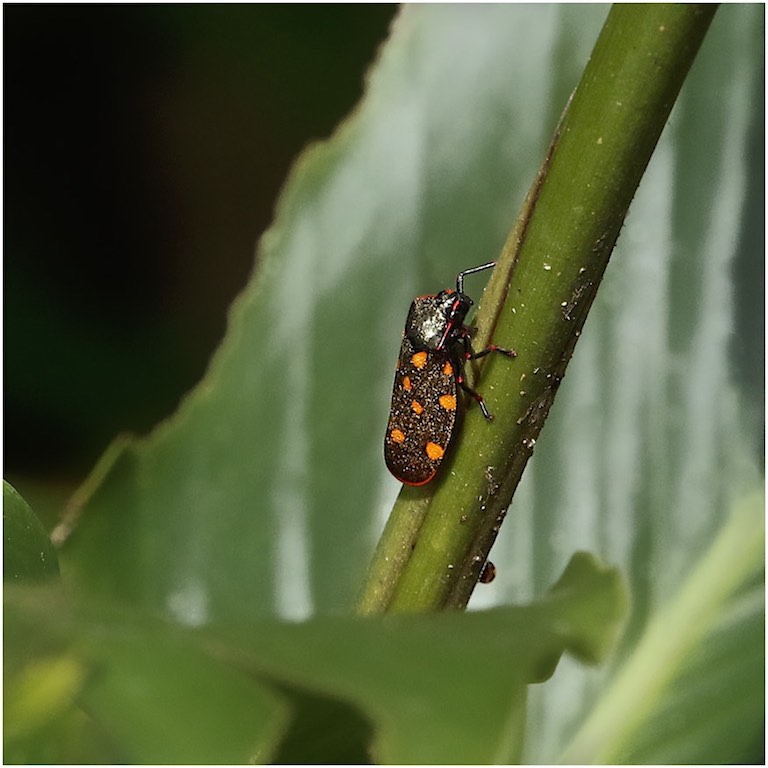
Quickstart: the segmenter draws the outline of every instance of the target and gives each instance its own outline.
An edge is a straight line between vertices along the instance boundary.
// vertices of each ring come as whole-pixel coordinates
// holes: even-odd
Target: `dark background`
[[[43,483],[65,496],[87,473],[110,440],[120,431],[144,432],[173,411],[182,395],[197,383],[225,330],[227,306],[244,285],[253,265],[255,243],[270,223],[276,199],[293,160],[309,142],[327,137],[362,96],[365,74],[387,34],[396,5],[80,6],[4,5],[4,476],[33,497]]]

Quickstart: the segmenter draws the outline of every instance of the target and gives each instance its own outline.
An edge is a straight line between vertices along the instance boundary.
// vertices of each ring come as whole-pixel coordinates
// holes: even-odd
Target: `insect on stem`
[[[437,294],[418,297],[412,302],[405,326],[395,378],[384,450],[387,467],[397,479],[406,484],[416,486],[424,485],[433,479],[456,432],[458,410],[462,404],[460,389],[474,399],[489,422],[492,418],[481,395],[465,383],[464,368],[467,361],[496,351],[513,358],[515,351],[491,345],[476,353],[471,349],[470,328],[463,323],[473,302],[463,291],[464,276],[495,267],[494,261],[459,272],[456,279],[456,290],[446,289]]]

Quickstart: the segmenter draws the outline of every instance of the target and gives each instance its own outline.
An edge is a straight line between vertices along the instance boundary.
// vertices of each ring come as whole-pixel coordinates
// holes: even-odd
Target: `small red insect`
[[[460,272],[457,276],[456,290],[446,289],[437,294],[417,297],[411,305],[406,323],[396,371],[384,450],[387,467],[396,478],[405,484],[419,486],[428,483],[435,476],[456,430],[460,388],[476,401],[486,419],[492,419],[481,395],[466,384],[464,377],[464,367],[467,360],[480,358],[494,351],[515,358],[516,351],[492,345],[476,353],[471,349],[469,328],[463,322],[473,302],[463,291],[464,276],[494,267],[495,261]]]

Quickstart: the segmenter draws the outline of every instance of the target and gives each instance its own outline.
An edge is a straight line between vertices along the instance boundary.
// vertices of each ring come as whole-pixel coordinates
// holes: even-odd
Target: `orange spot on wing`
[[[420,415],[424,412],[424,408],[417,400],[413,400],[411,404],[411,408],[415,414]]]
[[[400,430],[395,428],[391,430],[390,434],[390,438],[391,438],[393,442],[402,444],[405,440],[405,434]]]
[[[412,383],[410,377],[406,376],[404,376],[402,381],[403,387],[406,391],[410,391],[412,388]]]
[[[450,394],[441,396],[438,401],[441,407],[448,411],[452,411],[456,410],[456,397]]]
[[[443,374],[447,376],[452,376],[453,374],[453,368],[450,362],[446,362],[443,368]]]
[[[439,459],[443,457],[444,453],[444,449],[440,446],[432,442],[428,442],[425,449],[427,454],[430,459],[434,461]]]
[[[427,359],[427,354],[424,350],[416,353],[411,357],[411,363],[418,369],[422,369],[426,365]]]

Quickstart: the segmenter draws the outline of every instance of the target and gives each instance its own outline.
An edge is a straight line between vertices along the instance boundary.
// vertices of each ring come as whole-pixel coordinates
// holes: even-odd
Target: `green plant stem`
[[[613,5],[580,82],[563,117],[548,155],[486,290],[477,319],[477,349],[493,335],[495,343],[517,349],[516,361],[490,359],[483,369],[482,390],[497,421],[487,424],[475,407],[468,410],[461,436],[437,481],[425,489],[403,489],[373,560],[358,606],[359,613],[427,611],[466,606],[563,377],[630,204],[676,98],[716,10],[716,5]]]

